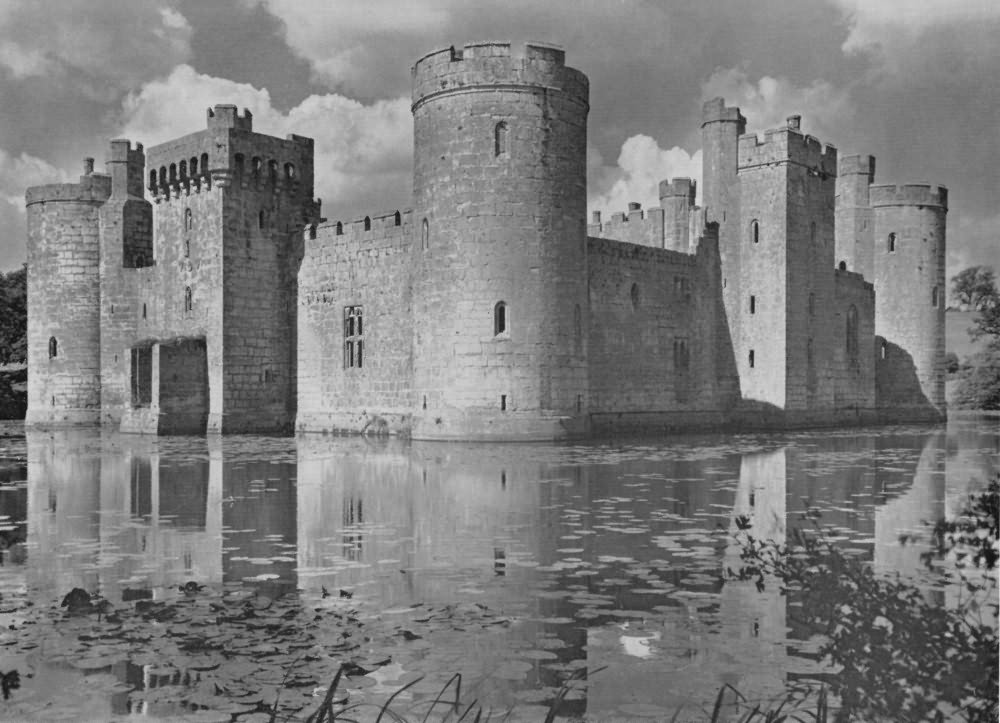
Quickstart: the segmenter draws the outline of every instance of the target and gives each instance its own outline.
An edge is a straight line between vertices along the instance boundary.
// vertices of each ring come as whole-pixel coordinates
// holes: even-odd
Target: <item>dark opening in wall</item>
[[[342,222],[338,221],[336,224],[336,235],[343,235],[343,226]]]
[[[149,190],[155,193],[156,188],[157,184],[157,173],[155,169],[149,171]]]
[[[427,408],[427,398],[425,394],[423,397],[422,407],[425,411]]]
[[[846,271],[847,270],[847,266],[846,261],[841,260],[838,265],[838,269],[842,271]]]
[[[755,367],[755,351],[751,349],[748,356],[749,364],[750,369]]]
[[[427,218],[424,218],[422,222],[421,241],[422,249],[427,250],[429,246],[429,223]]]
[[[501,488],[504,489],[506,488],[507,480],[506,470],[502,470],[501,473],[500,478],[501,484]]]
[[[188,175],[187,166],[187,161],[181,161],[179,165],[179,175],[181,180],[186,180]]]
[[[880,345],[880,358],[885,361],[887,354],[887,344],[883,341]]]
[[[193,301],[192,290],[189,285],[185,290],[185,299],[184,306],[185,312],[190,312],[193,308]]]
[[[508,126],[505,121],[501,121],[495,125],[495,156],[500,157],[508,154],[509,149]]]
[[[147,307],[146,303],[143,303],[142,310],[142,319],[147,319]]]
[[[54,336],[50,338],[48,344],[48,355],[50,359],[54,358],[58,356],[58,342]]]
[[[759,224],[757,220],[752,220],[750,226],[750,236],[753,244],[759,243]]]
[[[262,209],[259,211],[258,218],[258,230],[264,230],[267,222],[267,216],[266,211]]]
[[[817,227],[815,222],[810,222],[810,240],[811,244],[815,244],[817,240]]]
[[[371,221],[370,217],[366,216],[364,219],[364,230],[366,231],[370,231],[371,229]]]
[[[630,298],[632,309],[635,310],[638,308],[640,301],[640,293],[638,285],[635,283],[633,283],[630,290]]]
[[[394,214],[394,225],[396,226],[400,226],[401,224],[401,213],[397,210]]]
[[[198,175],[198,161],[197,157],[191,157],[189,165],[189,171],[191,176],[195,176]]]
[[[185,232],[191,231],[193,227],[193,213],[191,208],[186,208],[184,216],[184,228]]]
[[[888,252],[895,252],[896,248],[896,233],[891,231],[888,235],[887,242]]]
[[[932,290],[932,294],[931,301],[933,307],[938,307],[939,303],[939,286],[935,285]]]
[[[200,171],[202,175],[207,175],[209,171],[209,155],[206,151],[206,153],[201,154],[200,167]]]
[[[132,348],[131,353],[131,399],[133,407],[146,407],[150,405],[152,400],[152,346]]]
[[[494,310],[494,336],[507,333],[507,308],[505,302],[501,301],[496,303]]]
[[[755,294],[750,296],[749,308],[750,314],[755,314],[756,307]]]
[[[172,183],[177,180],[177,168],[176,164],[172,163],[169,166],[169,181]]]
[[[285,178],[287,181],[291,181],[295,180],[296,176],[296,170],[295,165],[289,162],[285,164],[284,168],[285,174]]]
[[[363,364],[363,306],[349,306],[344,308],[344,337],[345,341],[344,364],[345,368],[361,368]]]
[[[506,411],[507,409],[507,396],[508,395],[504,394],[500,396],[500,405],[501,411]]]
[[[251,181],[255,184],[259,183],[262,171],[262,161],[260,157],[253,157],[251,161]]]
[[[238,186],[243,181],[245,158],[243,154],[237,153],[234,157],[234,178]]]
[[[316,239],[317,231],[317,225],[312,223],[309,227],[309,239],[312,240]]]

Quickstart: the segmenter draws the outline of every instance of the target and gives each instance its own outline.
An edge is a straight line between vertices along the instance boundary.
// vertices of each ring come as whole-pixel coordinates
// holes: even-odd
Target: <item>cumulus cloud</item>
[[[623,144],[615,168],[597,167],[588,161],[592,185],[597,172],[604,175],[588,203],[590,209],[602,211],[608,214],[626,210],[629,202],[639,202],[645,208],[659,206],[659,182],[668,178],[689,177],[701,183],[701,150],[691,154],[678,146],[665,150],[651,137],[640,134],[628,138]]]
[[[57,8],[30,0],[4,0],[0,7],[0,74],[4,71],[15,80],[42,78],[49,83],[61,80],[68,87],[89,97],[111,99],[122,90],[132,88],[145,79],[156,76],[189,56],[192,29],[183,15],[175,10],[163,8],[158,0],[132,0],[128,3],[100,3],[89,0],[61,0]]]
[[[150,146],[204,128],[205,109],[220,103],[234,104],[253,113],[255,131],[281,137],[293,133],[315,138],[316,195],[324,200],[324,215],[333,218],[364,214],[409,204],[411,192],[412,124],[408,99],[382,100],[367,105],[338,94],[312,95],[287,112],[275,110],[268,90],[198,73],[188,65],[180,65],[164,79],[151,82],[125,99],[120,134]]]
[[[704,100],[720,96],[726,99],[727,104],[739,106],[748,121],[748,130],[782,127],[789,115],[798,114],[803,115],[803,131],[835,144],[844,127],[853,123],[855,112],[849,89],[836,87],[827,81],[817,80],[807,86],[796,86],[787,79],[764,76],[754,83],[745,70],[738,68],[718,69],[701,87]]]
[[[0,236],[0,271],[14,268],[23,262],[25,254],[26,220],[24,203],[25,189],[30,186],[71,181],[72,174],[41,159],[25,153],[14,155],[0,148],[0,228],[3,232]]]
[[[833,0],[834,4],[840,7],[848,19],[850,30],[843,44],[844,52],[856,52],[878,47],[884,47],[887,42],[897,42],[902,34],[904,40],[911,41],[927,30],[940,28],[944,25],[976,23],[1000,18],[1000,6],[988,0],[909,0],[903,4],[897,0]]]

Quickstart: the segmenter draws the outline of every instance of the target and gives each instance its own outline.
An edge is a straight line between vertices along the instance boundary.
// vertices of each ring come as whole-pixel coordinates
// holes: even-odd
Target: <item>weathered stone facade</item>
[[[313,141],[295,135],[283,140],[253,132],[251,116],[227,105],[208,110],[207,129],[150,149],[113,140],[106,176],[87,165],[80,183],[29,188],[29,424],[112,422],[127,430],[156,433],[271,431],[390,433],[429,439],[535,439],[579,436],[593,431],[679,429],[711,425],[754,427],[943,418],[943,315],[946,190],[927,186],[874,186],[874,158],[846,156],[799,131],[799,117],[763,135],[745,134],[746,118],[719,98],[705,103],[702,128],[704,167],[702,207],[690,179],[665,180],[660,186],[660,207],[586,219],[586,148],[589,83],[555,48],[530,44],[519,54],[505,44],[481,43],[429,53],[413,67],[414,208],[347,222],[322,220],[313,193]]]

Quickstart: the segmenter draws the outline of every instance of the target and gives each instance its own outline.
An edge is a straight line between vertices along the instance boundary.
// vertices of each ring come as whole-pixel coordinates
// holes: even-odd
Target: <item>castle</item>
[[[695,207],[695,183],[680,178],[660,184],[660,207],[586,219],[586,150],[589,85],[586,75],[564,64],[564,51],[534,43],[515,53],[508,44],[479,43],[429,53],[413,66],[414,164],[412,210],[328,223],[313,196],[313,141],[293,134],[284,140],[253,132],[251,114],[223,104],[208,111],[206,129],[147,150],[124,139],[111,141],[106,174],[95,173],[88,158],[80,182],[28,188],[29,425],[112,423],[124,431],[159,433],[334,431],[407,435],[425,439],[556,439],[598,432],[727,426],[745,428],[944,419],[944,316],[946,188],[926,185],[874,185],[874,158],[847,156],[801,132],[798,115],[762,136],[748,133],[741,111],[716,98],[703,106],[703,205]]]

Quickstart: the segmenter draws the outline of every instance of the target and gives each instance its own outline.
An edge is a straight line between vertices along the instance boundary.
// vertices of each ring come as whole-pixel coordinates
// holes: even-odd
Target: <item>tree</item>
[[[986,266],[974,266],[966,269],[952,277],[952,293],[957,302],[972,309],[979,310],[988,305],[995,303],[998,297],[993,268]]]
[[[27,347],[27,268],[25,264],[21,269],[0,275],[0,364],[17,363],[25,363]]]
[[[969,333],[974,341],[984,337],[989,348],[996,351],[1000,351],[1000,298],[995,297],[991,300],[984,301]]]

